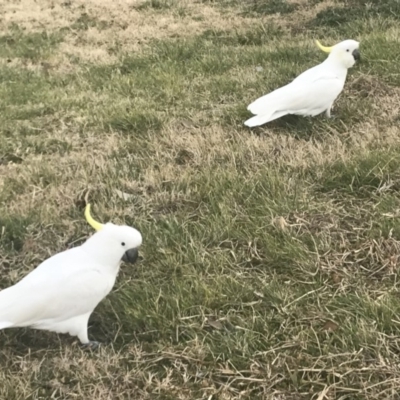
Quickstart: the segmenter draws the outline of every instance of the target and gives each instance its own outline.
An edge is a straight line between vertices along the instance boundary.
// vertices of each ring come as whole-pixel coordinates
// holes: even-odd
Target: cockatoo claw
[[[89,350],[96,350],[100,347],[100,343],[96,341],[89,341],[89,342],[82,345],[82,349]]]

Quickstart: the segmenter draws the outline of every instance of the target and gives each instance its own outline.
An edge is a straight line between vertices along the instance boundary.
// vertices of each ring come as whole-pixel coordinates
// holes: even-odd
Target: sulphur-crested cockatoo
[[[330,54],[325,61],[318,65],[304,72],[287,85],[259,98],[249,105],[247,109],[256,116],[247,120],[244,124],[249,127],[259,126],[288,114],[292,114],[306,116],[315,116],[325,111],[327,116],[330,117],[331,108],[335,100],[341,92],[345,83],[348,68],[351,68],[360,57],[359,46],[359,42],[352,40],[346,40],[331,47],[322,46],[317,40],[316,42],[320,49]]]
[[[93,235],[82,245],[59,253],[47,259],[15,285],[0,291],[0,329],[15,327],[27,327],[69,334],[77,337],[85,347],[94,348],[98,346],[98,342],[88,340],[88,321],[91,314],[103,298],[111,291],[118,273],[121,260],[135,264],[138,257],[138,249],[142,242],[141,233],[132,227],[115,225],[111,223],[101,224],[93,219],[90,214],[90,205],[88,204],[85,211],[85,216],[88,222],[97,232]]]

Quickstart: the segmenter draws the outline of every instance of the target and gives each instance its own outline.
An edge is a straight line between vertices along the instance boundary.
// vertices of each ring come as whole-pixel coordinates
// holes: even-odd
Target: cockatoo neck
[[[344,65],[342,61],[333,55],[331,53],[326,60],[322,63],[325,65],[329,68],[329,70],[336,73],[338,77],[345,78],[346,78],[348,70],[348,68]]]
[[[121,260],[123,256],[124,252],[119,246],[115,246],[115,243],[110,243],[110,239],[106,233],[100,230],[90,237],[81,247],[91,258],[101,265],[103,265],[107,270],[118,272]]]

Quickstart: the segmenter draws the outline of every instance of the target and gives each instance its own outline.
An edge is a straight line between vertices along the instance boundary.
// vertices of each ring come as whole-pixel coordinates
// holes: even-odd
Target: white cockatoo
[[[256,116],[247,120],[244,124],[249,127],[259,126],[288,114],[292,114],[306,116],[315,116],[325,111],[327,116],[330,117],[331,108],[335,100],[343,90],[347,74],[348,69],[351,68],[360,57],[359,46],[359,42],[352,40],[346,40],[331,47],[322,46],[319,41],[316,41],[318,48],[330,54],[325,61],[318,65],[304,72],[287,85],[259,98],[250,104],[247,109]]]
[[[132,227],[115,225],[111,223],[101,224],[93,219],[90,214],[90,204],[85,208],[85,217],[88,222],[97,232],[90,237],[84,244],[57,254],[47,259],[15,285],[0,291],[0,329],[15,327],[26,327],[63,333],[68,333],[79,338],[84,347],[94,348],[98,346],[98,342],[88,340],[88,320],[95,308],[106,296],[112,289],[118,273],[121,261],[135,263],[138,258],[138,249],[142,243],[142,237],[140,232]]]

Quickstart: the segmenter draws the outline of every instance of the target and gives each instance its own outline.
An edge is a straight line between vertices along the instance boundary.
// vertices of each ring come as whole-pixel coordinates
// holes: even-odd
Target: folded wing
[[[248,110],[257,116],[251,118],[244,123],[248,126],[256,126],[273,120],[287,114],[306,115],[312,116],[317,115],[329,108],[342,90],[344,85],[344,80],[334,75],[328,74],[324,74],[312,79],[297,79],[289,84],[274,91],[256,100],[248,106]]]
[[[111,289],[114,283],[113,279],[101,272],[94,263],[79,253],[80,249],[70,249],[70,254],[60,253],[44,262],[17,284],[4,290],[0,291],[0,329],[11,327],[34,326],[39,324],[43,321],[52,321],[57,322],[66,320],[92,311]]]

